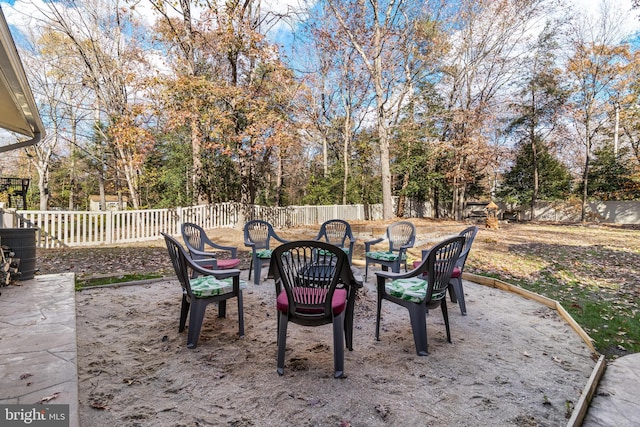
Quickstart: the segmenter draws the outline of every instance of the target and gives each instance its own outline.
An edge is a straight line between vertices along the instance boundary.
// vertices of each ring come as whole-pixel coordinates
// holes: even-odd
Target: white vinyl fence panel
[[[274,207],[228,203],[166,209],[111,211],[62,211],[0,210],[0,228],[38,228],[36,246],[42,248],[106,245],[145,241],[159,239],[161,232],[179,236],[181,225],[185,222],[194,222],[206,229],[221,228],[240,228],[250,219],[262,219],[270,222],[277,228],[319,224],[333,218],[355,221],[366,220],[378,220],[382,218],[382,205],[342,205]],[[587,207],[589,221],[629,224],[640,224],[640,201],[590,202]],[[580,220],[580,204],[567,202],[539,202],[536,206],[537,220],[571,222]],[[405,206],[407,217],[433,217],[433,209],[427,202],[422,204],[411,202]],[[528,207],[515,210],[519,220],[527,220],[529,216]],[[446,207],[439,215],[446,218]],[[507,211],[506,206],[502,206],[500,211]]]
[[[357,205],[269,207],[231,203],[216,204],[162,209],[111,211],[36,211],[26,210],[14,211],[12,215],[2,211],[2,218],[11,217],[11,225],[1,224],[2,227],[37,228],[36,247],[47,248],[117,244],[137,242],[159,239],[162,232],[174,235],[180,234],[181,225],[186,222],[193,222],[207,229],[233,227],[242,227],[249,219],[264,219],[271,222],[277,228],[319,224],[329,219],[340,218],[347,220],[359,220],[364,218],[364,205]]]

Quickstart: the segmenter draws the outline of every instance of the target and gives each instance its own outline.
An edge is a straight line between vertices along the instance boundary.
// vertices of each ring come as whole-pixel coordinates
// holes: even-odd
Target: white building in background
[[[105,206],[102,206],[101,199],[99,195],[91,195],[89,198],[89,211],[110,211],[123,210],[127,209],[128,205],[128,198],[125,196],[121,196],[120,198],[116,195],[105,195]]]

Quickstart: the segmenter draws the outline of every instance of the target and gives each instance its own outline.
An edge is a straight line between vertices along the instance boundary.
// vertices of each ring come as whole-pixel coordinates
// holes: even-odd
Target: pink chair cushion
[[[457,266],[455,266],[452,273],[452,278],[457,278],[461,276],[461,271],[459,267]]]
[[[238,259],[218,259],[217,262],[217,270],[231,269],[236,267],[240,264],[240,260]],[[213,269],[213,264],[199,263],[202,267],[209,269]]]
[[[318,288],[304,288],[298,287],[293,290],[298,295],[298,300],[302,300],[309,304],[322,304],[324,300],[327,290]],[[336,289],[333,295],[332,304],[333,315],[340,314],[346,308],[347,292],[345,289]],[[288,300],[286,292],[283,289],[277,297],[277,310],[284,313],[288,312]],[[301,309],[298,312],[309,314],[320,314],[324,312],[322,307],[317,308]]]
[[[217,262],[217,268],[220,269],[231,269],[236,267],[240,264],[240,260],[238,259],[218,259]]]

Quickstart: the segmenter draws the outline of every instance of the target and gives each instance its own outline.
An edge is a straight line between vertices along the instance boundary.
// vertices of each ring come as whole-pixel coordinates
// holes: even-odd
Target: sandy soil
[[[331,325],[313,328],[290,324],[284,377],[276,374],[276,340],[275,291],[271,279],[258,286],[249,283],[244,295],[246,336],[239,339],[235,301],[228,303],[226,319],[217,318],[217,307],[210,305],[197,349],[186,348],[186,332],[178,333],[180,287],[176,280],[162,280],[152,284],[92,289],[77,293],[77,316],[80,425],[85,426],[393,426],[513,425],[520,426],[565,426],[595,364],[589,349],[553,310],[510,293],[465,282],[468,316],[462,316],[456,303],[449,305],[453,344],[447,343],[441,312],[432,310],[427,317],[429,357],[416,356],[407,309],[384,301],[381,340],[375,341],[375,293],[371,276],[356,303],[353,352],[345,351],[345,379],[333,379]]]

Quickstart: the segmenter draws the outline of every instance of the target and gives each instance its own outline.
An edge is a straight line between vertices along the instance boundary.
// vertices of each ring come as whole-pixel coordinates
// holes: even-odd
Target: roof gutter
[[[29,139],[6,145],[0,146],[0,153],[36,144],[41,141],[45,134],[44,126],[41,119],[21,61],[4,15],[0,6],[0,127],[27,137]]]

